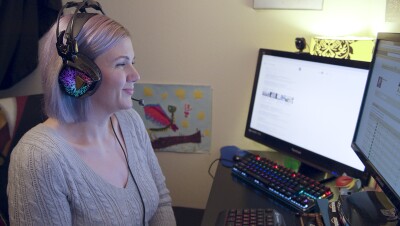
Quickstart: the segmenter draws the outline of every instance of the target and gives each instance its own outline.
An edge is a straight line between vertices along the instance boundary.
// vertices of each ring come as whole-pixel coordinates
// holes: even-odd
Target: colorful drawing
[[[135,103],[134,107],[142,117],[151,139],[153,148],[157,151],[162,151],[200,153],[209,152],[211,144],[211,88],[206,86],[176,85],[140,84],[135,84],[135,97],[144,99],[146,104],[143,108]]]
[[[149,128],[150,130],[155,131],[164,131],[168,129],[172,129],[174,132],[178,130],[178,128],[175,124],[174,115],[176,108],[177,107],[169,105],[168,108],[168,112],[170,112],[171,116],[169,117],[162,108],[159,104],[152,104],[148,105],[144,106],[145,117],[153,122],[154,122],[165,127],[160,128]]]

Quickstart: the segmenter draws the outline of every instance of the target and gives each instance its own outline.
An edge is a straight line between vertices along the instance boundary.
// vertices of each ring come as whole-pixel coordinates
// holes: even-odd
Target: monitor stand
[[[336,179],[336,177],[328,173],[322,171],[305,163],[302,162],[299,167],[298,172],[315,180],[320,182],[321,183],[326,183],[335,179]]]

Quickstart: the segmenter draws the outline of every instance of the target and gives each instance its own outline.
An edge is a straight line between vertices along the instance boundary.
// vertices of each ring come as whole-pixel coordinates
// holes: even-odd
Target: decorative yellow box
[[[312,37],[310,45],[310,54],[315,55],[336,58],[364,61],[370,62],[372,58],[373,47],[375,42],[373,38],[359,37]]]

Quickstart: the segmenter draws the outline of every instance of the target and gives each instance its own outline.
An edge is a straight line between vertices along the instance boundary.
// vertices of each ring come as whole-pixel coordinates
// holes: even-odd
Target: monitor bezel
[[[350,176],[360,179],[365,185],[367,183],[369,176],[365,171],[361,171],[359,170],[326,157],[288,142],[264,133],[250,127],[251,119],[253,112],[254,103],[262,60],[263,55],[268,55],[294,59],[335,65],[365,69],[369,69],[370,62],[349,60],[334,58],[317,56],[306,53],[301,53],[289,52],[277,50],[261,48],[259,50],[257,62],[256,71],[252,88],[251,100],[248,113],[245,132],[245,137],[268,147],[276,151],[281,152],[298,160],[302,163],[334,176],[339,176],[345,173]]]
[[[374,64],[376,60],[376,54],[380,41],[384,40],[385,41],[392,41],[400,43],[400,33],[381,33],[383,32],[377,34],[377,38],[375,44],[373,55],[371,63],[371,67],[369,72],[365,90],[362,103],[359,114],[358,120],[352,142],[351,146],[352,148],[366,167],[366,171],[374,178],[376,182],[388,198],[397,209],[398,211],[400,208],[400,197],[394,190],[387,182],[382,175],[378,172],[374,166],[363,153],[356,143],[356,140],[359,128],[363,109],[365,108],[365,103],[366,97],[368,93],[368,88],[370,84],[374,70]]]

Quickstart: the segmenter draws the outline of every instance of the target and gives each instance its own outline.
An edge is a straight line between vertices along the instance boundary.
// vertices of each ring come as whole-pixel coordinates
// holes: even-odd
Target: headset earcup
[[[79,53],[73,57],[74,61],[66,61],[63,66],[59,74],[58,80],[61,89],[67,94],[71,96],[79,98],[92,95],[96,91],[99,86],[101,82],[101,72],[97,65],[91,60]]]

